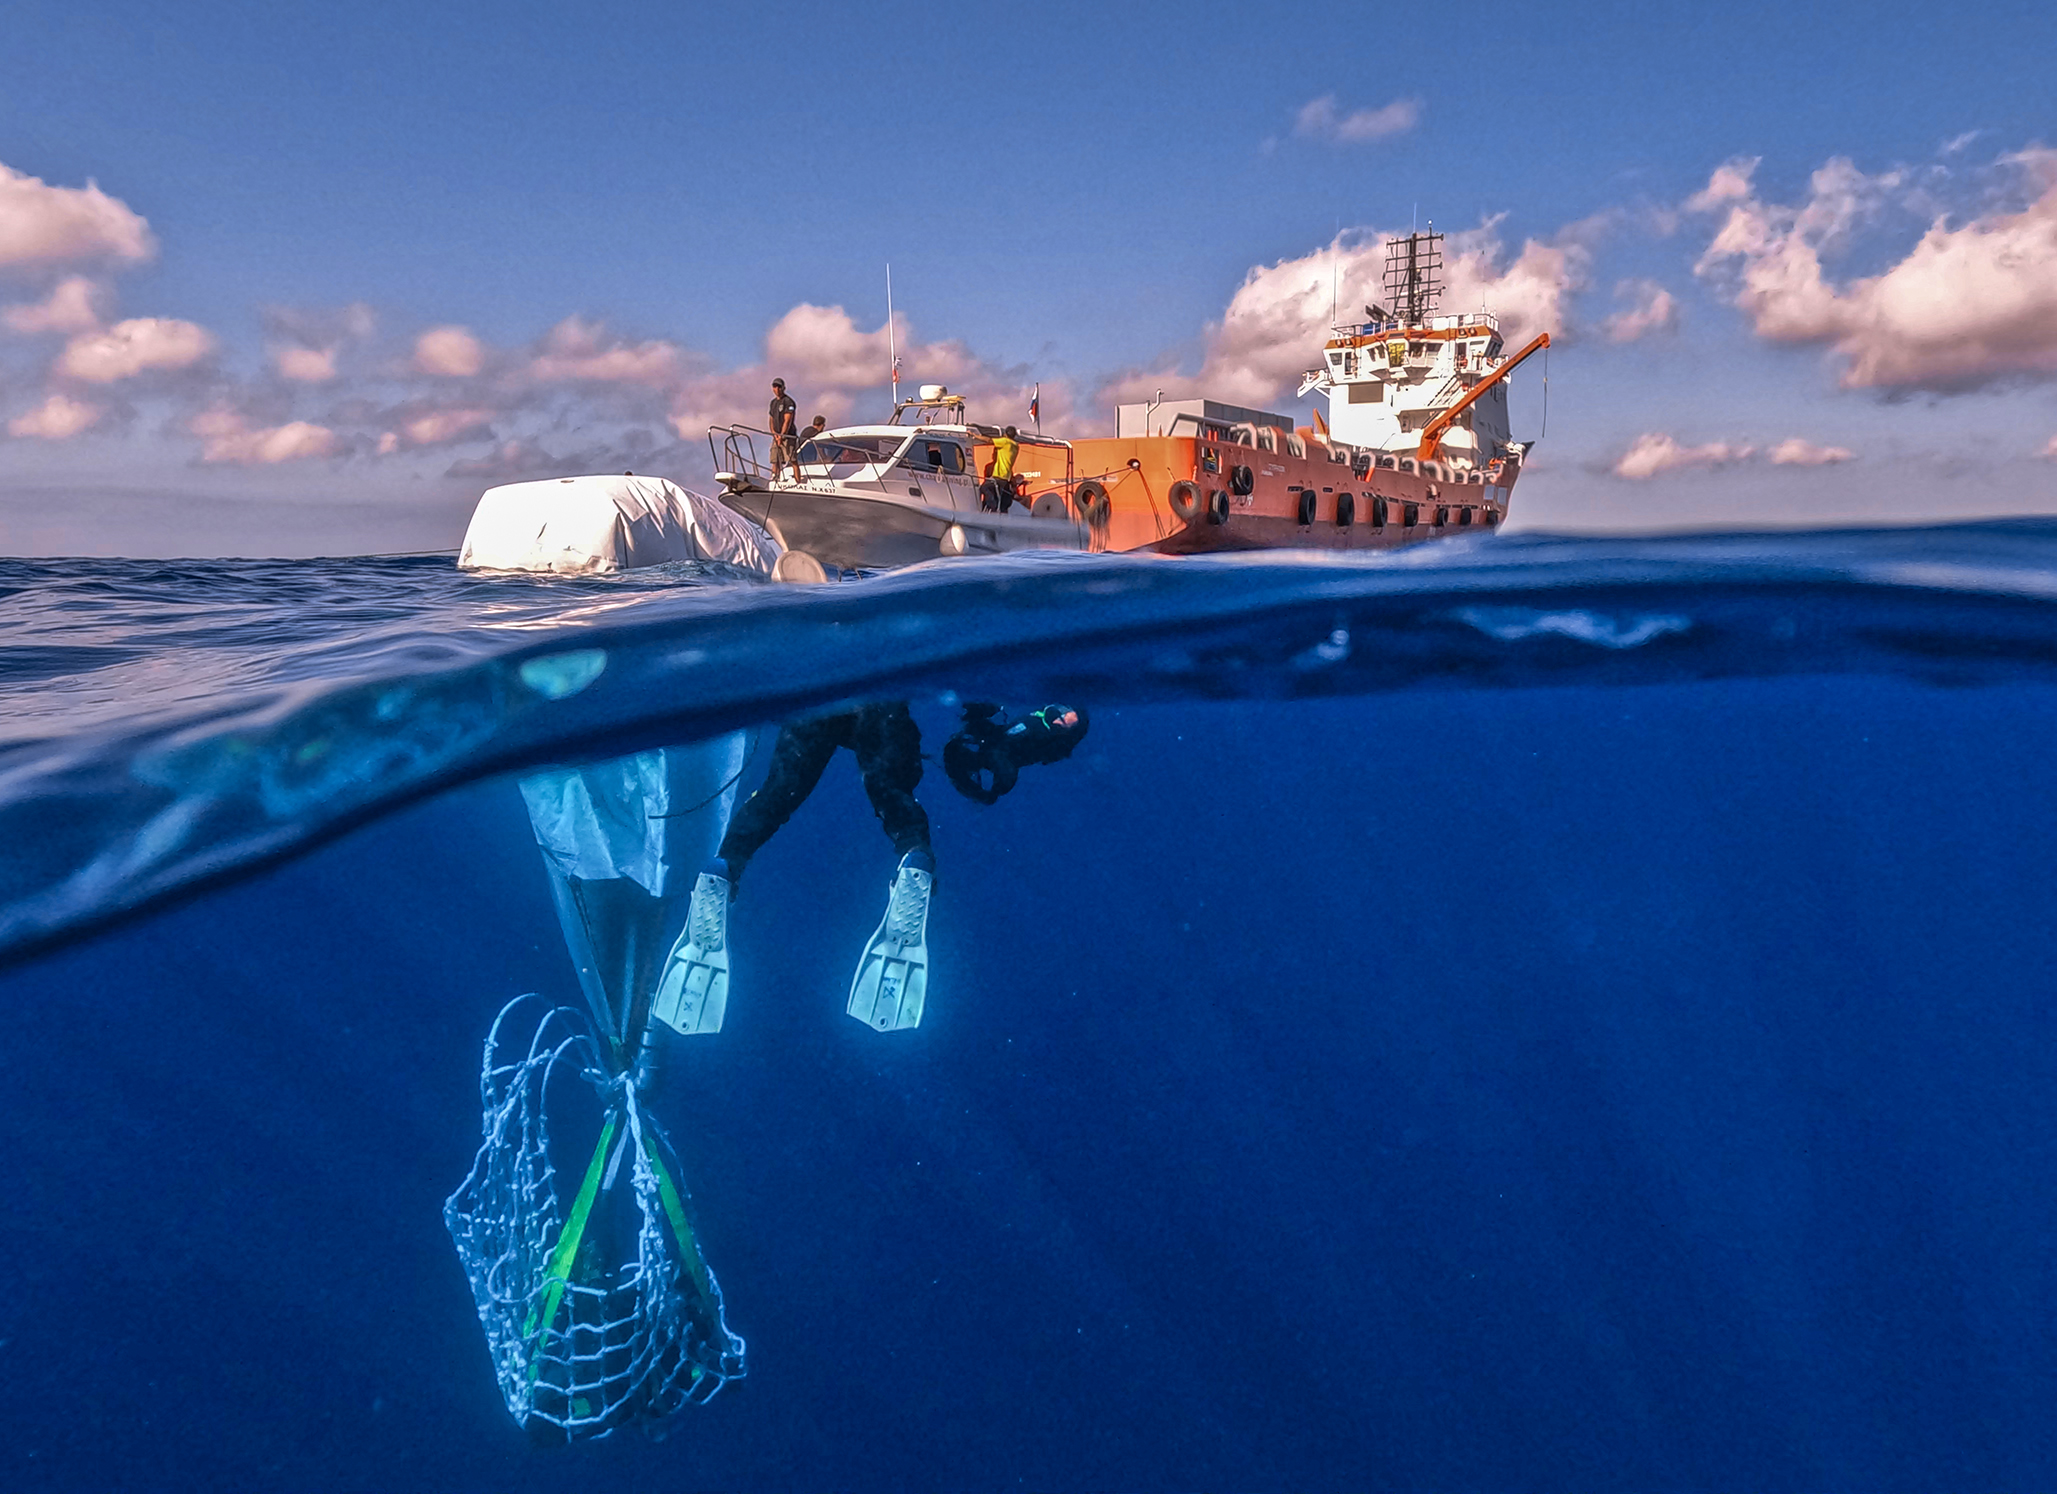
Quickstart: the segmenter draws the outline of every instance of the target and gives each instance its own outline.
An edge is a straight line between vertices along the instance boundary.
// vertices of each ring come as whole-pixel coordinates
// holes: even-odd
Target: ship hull
[[[958,554],[998,554],[1029,549],[1093,549],[1091,527],[1070,518],[1031,518],[1026,511],[1001,515],[973,508],[947,508],[876,493],[818,483],[810,486],[733,488],[722,495],[724,505],[768,530],[784,548],[808,553],[827,567],[849,570],[886,569]]]

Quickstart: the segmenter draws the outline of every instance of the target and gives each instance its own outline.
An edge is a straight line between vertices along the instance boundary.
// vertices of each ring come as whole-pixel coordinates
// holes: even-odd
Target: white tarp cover
[[[623,475],[594,475],[504,484],[483,493],[469,525],[458,562],[460,568],[580,573],[613,571],[686,560],[717,560],[769,576],[781,548],[761,529],[710,498],[684,490],[666,479]]]

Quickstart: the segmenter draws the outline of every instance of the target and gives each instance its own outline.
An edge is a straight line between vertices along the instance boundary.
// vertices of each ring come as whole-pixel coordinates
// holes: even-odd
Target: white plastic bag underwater
[[[696,876],[718,850],[748,758],[745,734],[735,733],[690,746],[662,748],[591,765],[529,774],[520,786],[550,878],[553,899],[597,1027],[622,1067],[630,1063],[662,962],[683,929]]]
[[[640,1102],[634,1079],[611,1074],[575,1011],[523,996],[502,1010],[487,1041],[482,1073],[483,1139],[470,1174],[445,1205],[445,1221],[469,1280],[503,1397],[512,1416],[540,1441],[571,1441],[667,1418],[688,1403],[703,1403],[744,1371],[744,1342],[726,1328],[720,1287],[698,1251],[675,1159]],[[554,1105],[589,1111],[598,1100],[600,1131],[569,1206],[558,1190],[550,1121]]]

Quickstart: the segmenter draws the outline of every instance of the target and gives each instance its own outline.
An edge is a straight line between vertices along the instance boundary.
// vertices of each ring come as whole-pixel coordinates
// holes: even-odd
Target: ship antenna
[[[890,369],[893,408],[897,411],[898,403],[899,361],[897,354],[896,341],[893,320],[893,313],[890,264],[886,264],[886,284],[888,308],[888,322]]]

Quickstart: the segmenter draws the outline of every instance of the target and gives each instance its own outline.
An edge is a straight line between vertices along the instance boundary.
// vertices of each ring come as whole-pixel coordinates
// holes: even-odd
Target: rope
[[[689,816],[709,806],[738,784],[747,773],[758,751],[765,727],[758,727],[753,730],[745,760],[734,775],[705,799],[687,809],[670,811],[662,814],[649,814],[647,818],[657,820]]]

